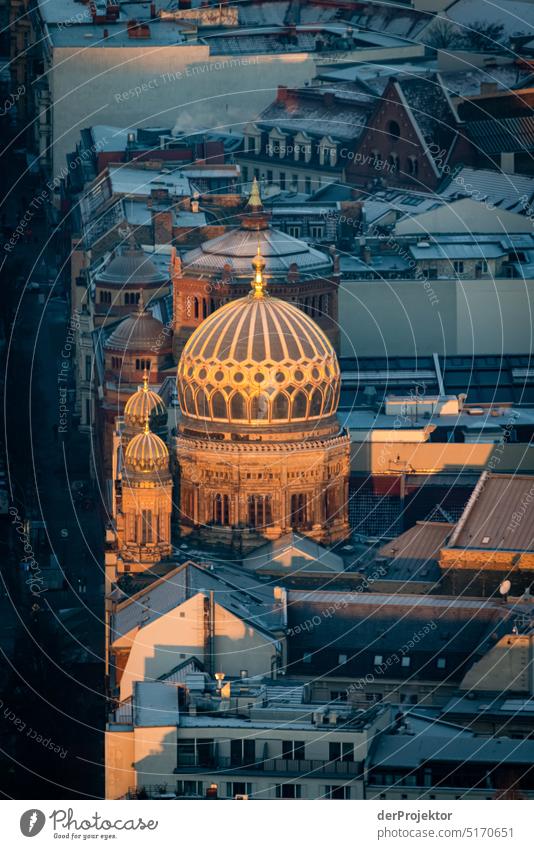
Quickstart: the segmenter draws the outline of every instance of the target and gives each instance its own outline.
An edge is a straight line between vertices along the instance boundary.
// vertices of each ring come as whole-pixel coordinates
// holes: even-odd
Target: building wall
[[[196,656],[201,662],[205,662],[204,609],[204,595],[198,594],[174,610],[142,628],[130,641],[124,640],[121,644],[131,648],[120,683],[120,697],[121,701],[131,696],[134,681],[153,680],[169,672],[187,656]],[[240,670],[247,666],[249,675],[271,675],[271,659],[275,654],[275,646],[264,635],[215,603],[215,636],[213,652],[215,671],[223,671],[229,676],[239,676]]]
[[[399,441],[385,443],[373,442],[353,442],[351,448],[351,472],[397,475],[407,471],[412,474],[482,471],[486,469],[492,469],[499,472],[522,473],[534,472],[534,448],[520,443],[509,443],[501,445],[486,443],[427,443],[416,442],[410,443]],[[495,424],[500,423],[503,428],[508,420],[505,416],[495,419]]]
[[[534,296],[534,280],[504,279],[441,280],[377,280],[373,281],[343,280],[339,292],[339,312],[341,328],[341,356],[423,356],[438,352],[451,356],[462,355],[528,353],[532,348],[531,306]]]
[[[510,634],[501,638],[496,645],[468,670],[461,684],[461,689],[471,691],[486,691],[501,692],[508,691],[534,695],[534,690],[532,676],[532,658],[533,642],[532,637]]]
[[[308,54],[274,55],[239,57],[209,56],[209,47],[201,45],[156,47],[150,44],[120,48],[56,48],[53,55],[54,67],[50,76],[54,106],[53,118],[54,127],[53,172],[56,176],[65,164],[66,153],[75,149],[81,128],[94,123],[124,126],[176,125],[178,129],[234,124],[239,132],[243,123],[253,118],[274,99],[278,84],[301,85],[314,76],[315,64]],[[121,96],[144,83],[146,90],[139,96]],[[158,82],[150,89],[147,84],[154,79]],[[95,114],[95,102],[100,107]]]
[[[106,731],[105,736],[105,799],[116,799],[125,795],[130,787],[135,786],[136,772],[133,764],[135,756],[135,746],[133,730],[124,730],[120,731]]]

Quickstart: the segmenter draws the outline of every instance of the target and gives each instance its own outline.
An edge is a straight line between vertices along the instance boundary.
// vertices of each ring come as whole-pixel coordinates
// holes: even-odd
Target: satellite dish
[[[509,592],[511,588],[511,584],[510,580],[507,579],[502,582],[501,583],[499,587],[499,592],[502,596],[506,596]]]

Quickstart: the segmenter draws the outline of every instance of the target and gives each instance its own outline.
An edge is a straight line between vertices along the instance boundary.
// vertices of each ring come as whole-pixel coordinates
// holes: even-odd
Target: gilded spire
[[[252,183],[250,195],[246,206],[254,211],[257,211],[263,209],[263,206],[260,193],[259,185],[256,177],[254,177]]]
[[[145,367],[143,374],[143,390],[146,394],[148,391],[148,382],[149,374],[147,369]]]
[[[144,433],[149,435],[150,431],[150,416],[148,412],[147,413],[145,422]]]
[[[266,284],[263,276],[263,272],[266,264],[264,259],[261,254],[260,245],[258,242],[258,248],[257,253],[252,262],[253,267],[255,271],[254,277],[251,283],[253,297],[258,298],[264,297],[266,293]]]

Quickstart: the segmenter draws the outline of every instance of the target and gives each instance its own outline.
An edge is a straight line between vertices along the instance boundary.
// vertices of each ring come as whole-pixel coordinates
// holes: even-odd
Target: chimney
[[[497,94],[498,92],[498,86],[497,82],[481,82],[480,89],[480,94],[484,96],[488,95]]]
[[[289,98],[288,87],[284,85],[279,85],[277,92],[277,99],[276,97],[277,102],[284,104],[288,102]]]
[[[173,236],[173,213],[169,210],[153,212],[153,220],[154,244],[171,244]]]

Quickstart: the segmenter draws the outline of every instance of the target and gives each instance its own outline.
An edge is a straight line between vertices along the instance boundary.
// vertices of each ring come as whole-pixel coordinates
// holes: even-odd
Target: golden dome
[[[161,438],[150,431],[147,419],[143,432],[139,433],[130,440],[126,448],[125,455],[125,463],[128,470],[145,473],[168,471],[169,455],[167,447]]]
[[[164,402],[158,394],[149,388],[148,383],[148,375],[146,371],[143,376],[143,385],[136,390],[126,402],[124,413],[124,417],[127,424],[143,428],[148,418],[151,424],[157,427],[162,426],[167,421],[167,411]]]
[[[339,397],[340,373],[336,354],[328,338],[312,319],[292,304],[266,294],[263,276],[264,261],[259,252],[253,263],[255,272],[250,295],[226,304],[209,316],[192,334],[183,351],[178,368],[177,381],[182,414],[190,420],[246,426],[270,425],[268,430],[295,422],[314,424],[335,415]]]

